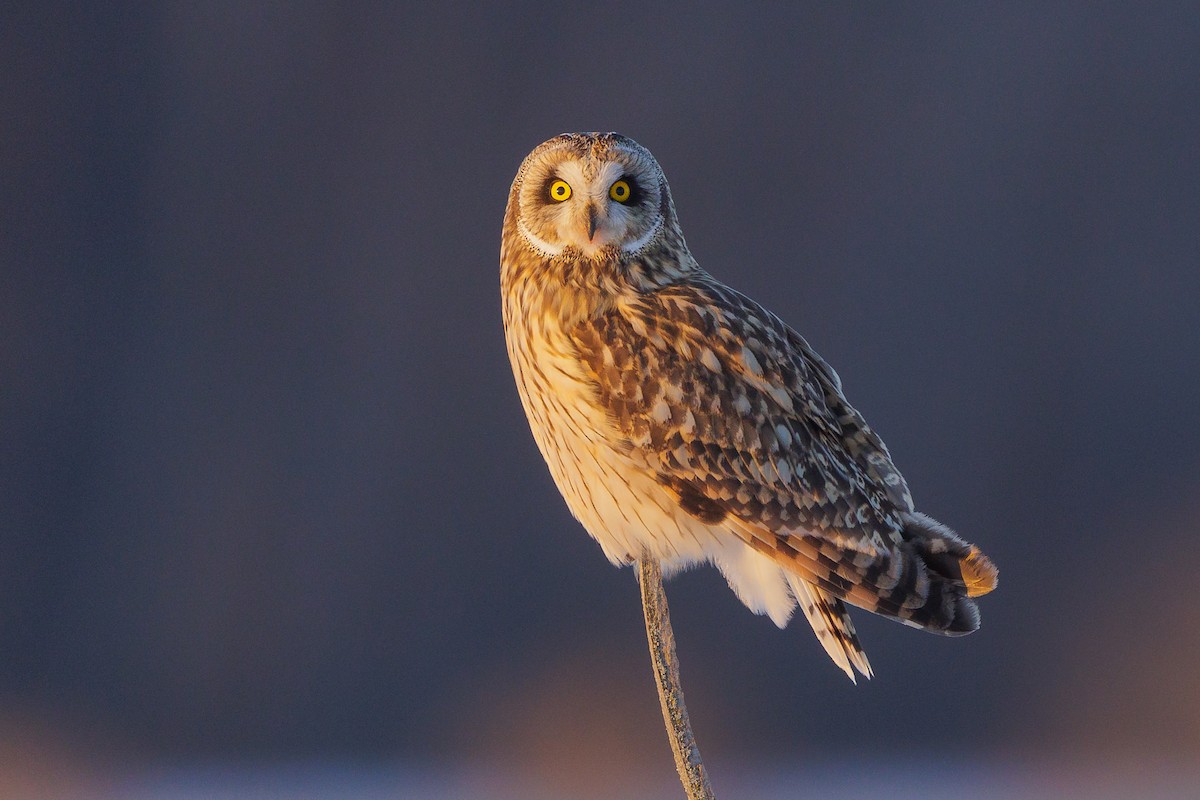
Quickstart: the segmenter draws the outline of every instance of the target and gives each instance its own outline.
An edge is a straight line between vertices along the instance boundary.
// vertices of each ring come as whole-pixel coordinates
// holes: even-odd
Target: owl
[[[548,140],[526,156],[511,186],[503,225],[500,265],[504,328],[511,365],[533,436],[569,509],[615,565],[656,558],[666,574],[695,563],[713,563],[745,606],[784,627],[798,605],[830,657],[850,677],[873,674],[846,608],[847,603],[933,632],[959,636],[980,627],[975,598],[995,588],[998,570],[982,552],[930,517],[916,511],[909,490],[881,439],[845,399],[839,376],[798,333],[761,305],[717,280],[701,268],[686,246],[664,172],[646,147],[616,133],[570,133]]]

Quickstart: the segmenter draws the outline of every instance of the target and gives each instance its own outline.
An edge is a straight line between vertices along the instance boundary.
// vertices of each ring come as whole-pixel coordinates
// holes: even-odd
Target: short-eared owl
[[[613,132],[556,136],[533,150],[521,164],[508,198],[500,255],[504,326],[512,368],[535,439],[572,513],[616,565],[654,557],[668,571],[703,560],[717,565],[742,603],[783,627],[798,604],[831,658],[853,679],[852,666],[869,678],[871,671],[843,602],[922,628],[953,636],[979,628],[975,598],[995,588],[998,572],[983,552],[915,509],[909,491],[884,444],[844,398],[839,377],[799,334],[756,302],[719,282],[701,268],[686,247],[664,172],[647,149]]]

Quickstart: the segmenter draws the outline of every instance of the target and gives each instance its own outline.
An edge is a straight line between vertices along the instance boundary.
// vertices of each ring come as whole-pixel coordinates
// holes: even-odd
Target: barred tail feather
[[[872,669],[855,631],[852,621],[842,602],[805,581],[793,572],[784,570],[785,577],[797,602],[813,629],[819,641],[835,664],[844,671],[853,682],[857,682],[852,666],[868,679],[873,677]]]
[[[972,598],[984,595],[995,589],[998,582],[998,571],[992,562],[976,547],[964,541],[946,526],[926,515],[916,512],[910,512],[904,515],[905,526],[903,535],[907,543],[911,543],[930,569],[963,586],[966,590],[967,596]]]
[[[739,519],[733,526],[749,545],[832,597],[916,627],[947,635],[963,635],[979,628],[979,611],[973,598],[987,592],[997,584],[997,570],[980,550],[958,538],[953,532],[922,514],[907,514],[900,542],[888,548],[850,549],[816,535],[780,535]]]

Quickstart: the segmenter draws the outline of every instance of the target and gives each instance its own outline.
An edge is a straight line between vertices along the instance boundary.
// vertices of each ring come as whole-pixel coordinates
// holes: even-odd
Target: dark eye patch
[[[637,180],[631,175],[626,174],[621,176],[618,180],[622,180],[629,185],[630,192],[629,197],[622,202],[626,205],[635,205],[641,201],[643,193]]]
[[[543,199],[554,204],[558,204],[561,200],[555,197],[551,192],[551,188],[556,182],[560,181],[567,182],[555,172],[551,172],[544,179],[542,183],[540,194]]]

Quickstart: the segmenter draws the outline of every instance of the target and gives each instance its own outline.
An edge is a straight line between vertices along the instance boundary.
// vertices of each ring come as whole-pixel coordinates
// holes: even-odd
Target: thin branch
[[[679,776],[689,800],[715,800],[690,723],[680,682],[679,665],[659,561],[645,555],[639,563],[639,582],[652,666],[659,695],[663,716]]]

